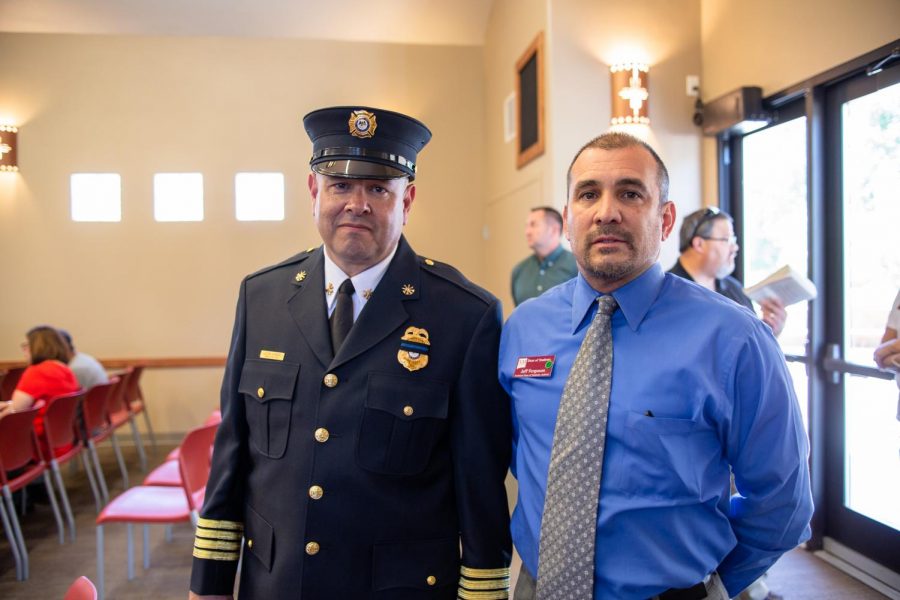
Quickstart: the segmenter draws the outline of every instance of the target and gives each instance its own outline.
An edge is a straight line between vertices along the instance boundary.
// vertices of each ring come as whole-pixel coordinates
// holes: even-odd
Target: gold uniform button
[[[323,487],[316,485],[310,487],[308,493],[309,493],[309,497],[315,500],[322,499],[324,492]]]
[[[324,377],[323,381],[324,385],[330,388],[335,388],[338,384],[338,378],[334,373],[329,373]]]
[[[253,545],[253,541],[252,539],[248,539],[247,542],[247,547],[251,549],[252,549]]]
[[[257,394],[259,398],[263,398],[265,394],[265,391],[263,387],[259,387],[257,391]]]
[[[426,578],[426,582],[429,586],[433,586],[435,585],[437,580],[435,576],[431,575],[430,575]]]
[[[403,414],[407,416],[411,416],[414,414],[414,410],[412,406],[406,405],[403,409]]]
[[[328,441],[330,434],[328,430],[324,428],[319,428],[314,431],[314,436],[317,441],[321,443]]]
[[[429,259],[425,259],[425,264],[429,266],[433,266],[435,264],[433,260]],[[431,579],[430,577],[429,579]]]
[[[320,550],[320,545],[315,542],[308,542],[305,547],[305,551],[307,555],[316,555]]]

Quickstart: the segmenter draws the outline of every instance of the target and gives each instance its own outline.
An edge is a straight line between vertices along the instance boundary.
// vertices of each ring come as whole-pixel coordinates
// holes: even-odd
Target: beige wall
[[[311,221],[306,179],[311,146],[299,122],[305,112],[322,106],[346,103],[389,107],[417,116],[431,127],[435,139],[420,155],[419,189],[407,235],[419,253],[455,264],[476,281],[483,280],[481,222],[485,150],[479,142],[483,129],[482,48],[218,38],[170,38],[0,34],[0,113],[19,125],[19,174],[0,173],[0,272],[5,283],[0,318],[0,359],[20,359],[18,345],[29,326],[45,322],[70,328],[80,348],[99,357],[155,357],[225,355],[241,276],[319,243]],[[182,431],[215,404],[220,368],[147,374],[146,391],[157,430]],[[123,216],[121,223],[73,223],[69,217],[68,180],[72,172],[116,172],[122,174]],[[286,214],[284,222],[240,223],[234,219],[233,178],[239,170],[283,171],[286,179]],[[204,174],[205,220],[199,223],[156,223],[152,211],[152,175],[168,171],[198,171]]]
[[[701,84],[703,100],[711,100],[739,87],[751,85],[762,87],[765,96],[796,84],[895,40],[900,36],[900,3],[896,0],[793,0],[789,3],[778,0],[757,0],[753,2],[739,2],[732,0],[701,0],[701,30],[703,63]],[[710,176],[704,178],[704,196],[717,202],[716,147],[713,140],[706,140],[703,146],[704,171]]]

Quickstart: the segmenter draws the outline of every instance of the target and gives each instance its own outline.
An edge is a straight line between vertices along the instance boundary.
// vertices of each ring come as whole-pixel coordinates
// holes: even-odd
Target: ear
[[[563,217],[563,233],[568,241],[571,243],[571,240],[569,228],[568,207],[568,202],[564,207],[562,215]]]
[[[308,177],[308,186],[311,197],[312,214],[316,217],[317,207],[318,182],[316,174],[311,172]]]
[[[408,221],[408,216],[416,195],[416,185],[411,183],[407,185],[403,198],[403,224],[406,225]]]
[[[676,216],[676,210],[674,202],[670,201],[666,201],[662,208],[662,223],[661,240],[665,241],[671,233],[674,227]]]

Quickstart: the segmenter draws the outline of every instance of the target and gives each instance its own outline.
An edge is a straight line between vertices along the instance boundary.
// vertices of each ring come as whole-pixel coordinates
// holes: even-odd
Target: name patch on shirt
[[[555,355],[545,355],[541,356],[519,357],[516,366],[514,373],[514,377],[551,377],[555,361]]]

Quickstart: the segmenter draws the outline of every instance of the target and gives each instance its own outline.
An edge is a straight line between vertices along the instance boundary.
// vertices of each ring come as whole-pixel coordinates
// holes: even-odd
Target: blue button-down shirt
[[[657,265],[612,293],[621,308],[612,315],[613,374],[596,535],[595,594],[596,599],[649,598],[669,588],[690,587],[716,569],[732,596],[756,579],[783,553],[808,538],[812,507],[807,460],[808,443],[785,360],[769,328],[748,310],[700,286],[664,272]],[[500,350],[500,381],[513,399],[514,449],[512,471],[519,484],[518,502],[512,520],[512,537],[528,571],[537,574],[541,518],[556,416],[566,377],[597,308],[597,294],[581,275],[516,308],[504,329]],[[548,377],[515,377],[518,359],[554,355],[553,373]],[[731,470],[740,496],[729,497]]]

